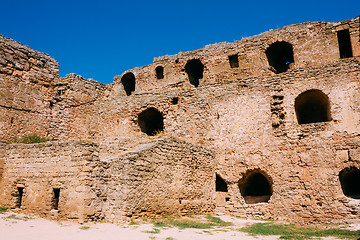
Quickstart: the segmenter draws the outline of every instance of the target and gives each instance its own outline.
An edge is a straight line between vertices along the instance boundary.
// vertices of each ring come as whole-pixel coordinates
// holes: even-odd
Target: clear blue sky
[[[209,0],[155,1],[115,1],[106,0],[98,1],[54,0],[40,1],[34,0],[18,1],[0,0],[0,34],[7,36],[25,44],[36,50],[47,53],[60,63],[59,75],[63,76],[72,72],[107,84],[112,82],[114,76],[134,67],[138,67],[151,64],[155,57],[198,49],[210,44],[227,41],[231,42],[269,30],[279,28],[287,25],[309,21],[322,21],[335,22],[352,18],[360,15],[360,0],[348,1],[310,1],[306,0],[298,1],[213,1]]]

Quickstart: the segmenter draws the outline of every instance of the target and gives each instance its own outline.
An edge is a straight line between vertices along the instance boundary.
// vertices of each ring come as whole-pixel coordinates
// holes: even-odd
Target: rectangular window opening
[[[346,30],[337,31],[337,35],[339,47],[340,57],[340,59],[353,57],[351,42],[350,36],[349,29],[344,29]]]
[[[54,188],[53,190],[53,194],[52,207],[53,209],[58,210],[59,199],[60,195],[60,189],[58,188]]]
[[[22,205],[23,192],[24,188],[22,187],[17,187],[18,193],[17,206],[19,209]]]
[[[238,54],[233,55],[229,56],[228,57],[230,65],[231,68],[238,68],[239,66]]]

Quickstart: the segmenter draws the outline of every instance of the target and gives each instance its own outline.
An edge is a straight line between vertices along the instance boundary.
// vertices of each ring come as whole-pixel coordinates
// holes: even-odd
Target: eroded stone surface
[[[114,78],[114,83],[107,85],[71,73],[64,78],[57,75],[59,64],[46,54],[40,53],[10,39],[0,36],[0,137],[3,141],[33,133],[59,141],[30,145],[2,143],[0,154],[0,205],[16,208],[20,188],[24,190],[21,211],[27,211],[54,218],[74,218],[80,221],[101,219],[120,221],[128,217],[167,215],[179,215],[223,211],[242,217],[277,218],[303,223],[316,222],[352,222],[360,217],[360,198],[344,196],[338,174],[348,167],[360,169],[360,112],[359,90],[360,60],[359,17],[337,23],[314,22],[292,25],[231,43],[214,44],[198,50],[155,58],[153,64],[129,70]],[[248,197],[241,194],[239,185],[251,172],[264,174],[271,187],[271,196],[256,195]],[[293,51],[293,58],[287,57],[285,62],[276,56],[271,61],[281,65],[269,64],[268,55],[279,50],[265,51],[277,41]],[[353,57],[340,58],[337,32],[348,29]],[[216,173],[227,183],[227,192],[215,192]],[[60,189],[59,210],[52,209],[53,188]],[[135,77],[135,87],[125,84],[124,75]],[[299,114],[305,114],[311,123],[299,124]],[[148,109],[155,109],[163,115],[140,114]],[[163,66],[163,76],[159,77],[155,69]],[[312,113],[319,116],[314,123],[311,119]],[[186,64],[196,58],[196,64]],[[237,55],[238,62],[230,64]],[[244,196],[252,200],[246,203]],[[307,106],[311,110],[303,111]],[[317,111],[326,112],[319,115]]]

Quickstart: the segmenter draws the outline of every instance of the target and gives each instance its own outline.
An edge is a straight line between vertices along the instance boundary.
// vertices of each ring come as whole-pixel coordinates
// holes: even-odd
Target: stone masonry
[[[159,215],[180,215],[209,213],[220,211],[237,216],[288,220],[303,223],[340,223],[357,221],[360,215],[360,38],[360,17],[337,23],[314,22],[292,25],[230,43],[218,43],[193,51],[155,58],[153,64],[128,70],[115,78],[109,86],[71,73],[62,79],[57,73],[59,65],[53,58],[0,35],[0,129],[1,133],[0,168],[0,205],[54,219],[100,220],[121,221],[131,217],[155,217]],[[14,138],[19,138],[33,133],[50,138],[51,142],[25,145],[7,143]]]

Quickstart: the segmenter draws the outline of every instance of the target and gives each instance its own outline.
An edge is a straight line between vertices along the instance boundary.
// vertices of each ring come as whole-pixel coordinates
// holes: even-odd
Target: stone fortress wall
[[[52,58],[5,37],[0,37],[0,88],[0,126],[3,141],[34,132],[58,141],[38,145],[4,144],[0,159],[0,204],[15,207],[19,200],[19,188],[23,188],[24,203],[19,209],[57,218],[104,219],[115,221],[134,216],[148,216],[154,214],[181,214],[223,211],[237,216],[284,219],[300,222],[340,222],[357,220],[360,214],[360,184],[353,184],[360,179],[359,111],[360,45],[359,17],[337,23],[320,22],[296,24],[230,43],[213,44],[199,50],[155,58],[153,64],[129,70],[114,78],[113,84],[105,85],[71,73],[64,78],[57,76],[59,64]],[[46,165],[36,173],[39,180],[33,181],[30,173],[24,177],[21,162],[38,168],[46,148],[49,164],[73,164],[72,175],[67,173],[66,167],[60,168],[64,182],[38,184],[50,177]],[[81,202],[75,210],[70,207],[74,204],[66,194],[73,191],[75,185],[83,186],[81,191],[75,191]],[[60,189],[58,208],[54,209],[53,200],[56,194],[54,189]],[[26,154],[29,149],[36,149],[30,161]],[[35,190],[44,193],[38,199],[32,194]],[[84,182],[78,177],[72,176],[85,174]],[[51,154],[51,148],[57,149],[55,154]]]

